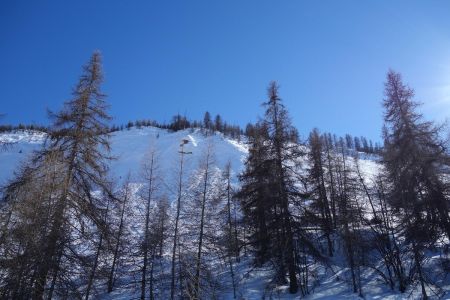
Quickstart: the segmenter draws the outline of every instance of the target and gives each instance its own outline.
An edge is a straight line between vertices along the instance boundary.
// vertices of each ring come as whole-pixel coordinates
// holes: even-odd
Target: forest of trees
[[[363,137],[339,137],[313,129],[305,142],[301,140],[282,101],[277,82],[269,83],[264,114],[258,122],[248,125],[244,131],[223,121],[219,114],[214,119],[207,111],[202,121],[190,121],[177,114],[168,126],[149,121],[139,121],[111,128],[105,97],[100,88],[103,79],[100,53],[94,53],[86,65],[69,101],[60,112],[51,114],[53,124],[47,130],[48,138],[43,147],[18,169],[14,178],[2,189],[0,207],[0,299],[93,299],[102,294],[131,289],[140,299],[216,299],[225,290],[232,291],[233,298],[238,298],[237,266],[243,259],[251,259],[252,266],[269,268],[273,277],[268,288],[286,286],[289,293],[305,296],[312,293],[321,280],[316,270],[333,273],[333,264],[339,262],[345,271],[342,276],[358,296],[365,295],[363,273],[369,269],[382,284],[399,293],[418,291],[423,299],[433,296],[442,297],[445,292],[440,285],[450,271],[450,185],[444,174],[450,155],[439,126],[423,120],[412,89],[403,83],[399,73],[390,70],[385,81],[383,147]],[[161,176],[157,147],[150,146],[141,167],[142,185],[132,184],[130,176],[118,185],[107,163],[112,160],[109,138],[112,132],[132,127],[153,126],[173,130],[200,128],[206,136],[217,130],[236,139],[245,134],[249,150],[243,170],[238,176],[239,184],[234,184],[231,163],[222,170],[212,167],[219,154],[211,142],[202,155],[194,174],[186,175],[185,162],[190,153],[185,147],[187,140],[181,140],[172,181]],[[374,177],[370,177],[361,170],[360,152],[375,154],[382,167]],[[176,197],[171,200],[162,186],[169,184]]]
[[[429,291],[435,296],[442,296],[443,292],[436,283],[439,277],[448,274],[449,250],[449,185],[442,172],[448,161],[448,152],[439,127],[430,122],[425,122],[417,110],[418,105],[413,99],[413,91],[402,82],[400,74],[389,71],[385,86],[383,138],[386,147],[380,152],[383,169],[370,183],[361,170],[357,154],[348,151],[352,138],[333,140],[329,134],[322,134],[315,128],[309,135],[309,148],[303,154],[297,145],[292,143],[289,117],[278,96],[276,83],[271,83],[265,118],[254,127],[245,171],[241,176],[242,187],[237,196],[241,201],[245,220],[250,232],[249,241],[254,250],[256,263],[270,262],[276,270],[276,280],[283,282],[289,277],[289,290],[295,293],[299,287],[302,295],[309,294],[311,284],[308,277],[308,268],[316,262],[327,263],[336,253],[345,258],[354,292],[363,297],[364,291],[361,278],[362,269],[371,268],[392,290],[397,289],[402,292],[419,284],[422,298],[427,300]],[[436,251],[440,256],[439,266],[429,267],[426,251]],[[309,164],[302,166],[301,156],[307,156]],[[306,169],[306,175],[294,170]]]

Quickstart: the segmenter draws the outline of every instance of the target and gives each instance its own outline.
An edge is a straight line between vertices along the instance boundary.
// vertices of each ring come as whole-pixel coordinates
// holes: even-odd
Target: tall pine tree
[[[422,297],[427,298],[426,287],[427,281],[423,267],[424,252],[429,244],[434,244],[440,234],[445,234],[450,239],[450,223],[448,195],[439,170],[439,165],[443,161],[446,149],[439,138],[439,129],[430,122],[425,122],[417,111],[418,103],[413,100],[414,91],[402,82],[401,75],[393,71],[389,71],[385,85],[384,114],[384,138],[385,148],[383,152],[383,161],[386,171],[386,176],[390,183],[389,202],[398,211],[398,216],[403,227],[406,242],[410,245],[415,266],[414,270],[415,276],[421,284]]]

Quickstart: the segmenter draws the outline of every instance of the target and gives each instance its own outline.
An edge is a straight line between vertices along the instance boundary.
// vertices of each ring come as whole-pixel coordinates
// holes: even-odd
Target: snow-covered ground
[[[17,131],[13,132],[0,134],[0,143],[7,143],[0,148],[0,186],[3,186],[14,174],[15,169],[19,166],[21,162],[27,161],[30,157],[33,151],[40,149],[46,138],[46,134],[41,132],[31,131]]]
[[[172,184],[176,179],[179,166],[180,152],[180,144],[183,139],[188,141],[183,150],[189,153],[185,155],[184,173],[188,182],[194,174],[208,146],[212,145],[214,156],[213,165],[216,170],[223,170],[227,162],[231,163],[233,183],[238,185],[237,176],[242,170],[244,161],[249,149],[245,143],[229,139],[218,133],[206,136],[199,130],[185,130],[174,132],[151,127],[146,127],[140,129],[134,128],[127,130],[116,132],[111,135],[111,142],[112,156],[116,158],[109,163],[113,180],[120,183],[129,175],[132,183],[138,185],[143,182],[141,169],[147,153],[153,149],[157,152],[159,172],[170,201],[176,199]],[[239,299],[299,299],[301,295],[291,295],[286,292],[287,286],[268,289],[271,278],[270,270],[263,268],[253,269],[251,262],[251,257],[242,257],[241,262],[235,266],[238,285],[237,294]],[[0,141],[11,143],[0,151],[0,185],[6,184],[8,180],[14,176],[14,170],[31,156],[33,151],[39,149],[45,141],[46,135],[40,132],[18,131],[0,134]],[[334,264],[334,272],[317,270],[320,277],[320,284],[314,288],[314,292],[305,298],[309,299],[358,299],[357,295],[353,293],[346,278],[346,270],[342,268],[338,264]],[[366,299],[396,299],[415,298],[416,294],[408,295],[390,291],[388,287],[375,278],[374,274],[367,271],[363,276],[365,281],[363,289]],[[374,157],[361,155],[359,163],[362,172],[367,179],[378,173],[381,168]],[[117,299],[127,299],[129,294],[117,291],[107,297]],[[231,287],[219,298],[224,299],[234,299]],[[225,279],[227,270],[223,270]]]
[[[110,169],[116,181],[121,181],[130,174],[132,182],[141,182],[141,167],[148,152],[155,148],[158,155],[158,164],[162,177],[169,181],[178,173],[180,144],[183,139],[190,141],[184,147],[184,151],[193,153],[185,155],[185,174],[191,174],[198,166],[200,160],[208,145],[212,143],[214,155],[214,166],[222,169],[230,161],[234,175],[241,171],[245,157],[247,153],[247,148],[245,144],[229,139],[218,133],[213,135],[206,136],[198,130],[187,130],[172,132],[152,127],[138,128],[116,132],[111,135],[111,153],[114,158],[110,163]],[[18,131],[16,132],[0,134],[0,142],[7,142],[11,144],[0,152],[0,185],[4,184],[13,176],[15,168],[28,159],[34,150],[38,150],[45,141],[46,135],[40,132]]]

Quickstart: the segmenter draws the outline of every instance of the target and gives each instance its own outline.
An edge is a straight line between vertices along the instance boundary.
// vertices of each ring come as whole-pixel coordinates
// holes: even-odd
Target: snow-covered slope
[[[3,186],[13,175],[15,170],[20,163],[27,160],[31,155],[34,150],[40,149],[45,140],[46,134],[41,132],[25,131],[15,131],[17,132],[5,133],[0,134],[0,143],[7,144],[0,147],[0,186]]]
[[[112,154],[117,158],[111,164],[111,171],[118,176],[125,176],[131,171],[132,181],[140,182],[140,169],[142,163],[150,149],[156,149],[158,160],[158,164],[162,177],[170,181],[177,173],[179,166],[179,158],[180,144],[181,140],[185,139],[189,141],[184,147],[184,151],[192,154],[185,155],[184,174],[190,174],[198,167],[199,163],[209,144],[213,146],[214,165],[220,169],[223,169],[227,162],[231,163],[234,174],[240,173],[247,150],[243,143],[239,143],[228,139],[220,134],[206,136],[199,130],[184,130],[176,132],[170,132],[156,128],[149,127],[141,129],[133,129],[115,133],[111,138]]]
[[[238,184],[236,175],[243,169],[243,163],[248,151],[246,144],[235,140],[231,140],[218,133],[206,136],[199,130],[185,130],[174,132],[151,127],[147,127],[140,129],[134,128],[113,133],[111,137],[112,156],[116,158],[110,162],[110,168],[114,181],[120,183],[130,174],[132,183],[142,183],[141,166],[147,154],[151,149],[155,149],[158,155],[159,172],[165,183],[166,193],[172,201],[176,199],[176,195],[171,190],[178,174],[180,143],[184,138],[189,141],[184,147],[184,151],[192,154],[185,155],[184,173],[187,180],[195,174],[204,153],[208,146],[212,145],[214,156],[213,164],[216,169],[223,169],[227,162],[231,163],[234,183]],[[21,162],[25,162],[31,155],[33,151],[39,149],[45,141],[46,135],[40,132],[19,132],[0,134],[0,141],[12,143],[0,152],[0,185],[4,185],[14,175],[14,171]],[[238,295],[244,299],[278,298],[289,299],[300,297],[287,294],[285,286],[277,290],[267,291],[266,286],[270,281],[270,273],[263,268],[253,269],[251,265],[251,257],[246,257],[236,268],[237,276],[239,282]],[[314,294],[309,297],[313,299],[333,299],[337,297],[350,299],[357,298],[345,280],[337,280],[338,274],[324,278],[321,285],[316,288]],[[372,287],[368,285],[367,297],[373,299],[384,297],[391,299],[400,299],[401,296],[386,289],[384,285],[377,284]],[[377,173],[380,167],[378,163],[369,157],[361,157],[360,162],[361,172],[369,178]],[[128,295],[126,291],[116,291],[111,297],[127,299]],[[223,299],[232,298],[231,290],[222,295]],[[339,273],[346,270],[335,270]]]
[[[246,144],[229,139],[218,133],[213,135],[206,136],[199,130],[185,130],[173,132],[152,127],[146,127],[141,129],[134,128],[113,133],[111,137],[111,153],[114,158],[110,163],[111,173],[116,181],[122,181],[129,173],[132,182],[141,182],[141,165],[150,149],[156,149],[158,156],[158,164],[162,177],[169,181],[175,176],[179,165],[180,142],[184,139],[189,141],[184,147],[184,151],[193,153],[185,156],[185,174],[191,174],[197,168],[203,154],[210,143],[213,147],[215,168],[223,169],[227,162],[231,163],[234,176],[241,171],[247,151]],[[12,143],[0,152],[0,185],[5,184],[13,175],[14,171],[20,163],[25,161],[29,158],[33,151],[39,149],[44,142],[46,135],[40,132],[19,131],[17,132],[0,134],[0,141]]]

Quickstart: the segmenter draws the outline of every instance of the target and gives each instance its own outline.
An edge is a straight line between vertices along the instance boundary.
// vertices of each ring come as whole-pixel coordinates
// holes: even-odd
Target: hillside
[[[143,180],[141,174],[142,163],[145,159],[149,149],[156,149],[159,158],[157,162],[163,182],[163,189],[162,193],[167,195],[172,205],[172,215],[176,198],[173,184],[176,180],[179,160],[180,141],[184,139],[189,141],[183,150],[192,154],[186,155],[184,175],[186,182],[192,182],[207,147],[212,144],[213,154],[214,180],[218,180],[225,165],[230,161],[232,168],[232,181],[235,189],[239,183],[236,176],[243,170],[243,163],[248,153],[247,146],[244,142],[229,139],[218,133],[206,136],[199,130],[185,130],[174,132],[151,127],[139,129],[134,128],[113,133],[111,137],[111,143],[113,160],[109,163],[113,181],[120,185],[129,174],[131,184],[143,185]],[[270,282],[272,274],[268,265],[256,268],[252,265],[252,256],[242,255],[240,262],[236,264],[237,293],[241,299],[260,299],[264,297],[292,299],[300,296],[287,294],[287,286],[280,286],[274,289]],[[17,131],[0,135],[0,141],[13,143],[0,153],[0,164],[1,168],[0,179],[3,185],[13,176],[13,172],[20,163],[30,157],[33,150],[37,150],[45,142],[45,134],[38,132]],[[352,293],[348,279],[348,272],[341,254],[330,262],[330,268],[326,269],[319,265],[311,267],[316,279],[314,291],[308,298],[312,299],[334,299],[338,295],[345,298],[357,298],[357,295]],[[380,297],[392,299],[398,299],[402,298],[399,294],[390,292],[386,286],[375,279],[373,272],[366,270],[364,276],[364,292],[368,299]],[[219,299],[232,298],[232,294],[229,279],[229,273],[225,265],[217,260],[215,273],[217,277],[222,279],[223,286],[218,295]],[[361,154],[360,164],[362,172],[368,182],[379,171],[379,166],[373,156],[365,156]],[[103,294],[102,298],[125,299],[138,296],[138,290],[129,278],[130,283],[126,283],[110,295]],[[138,199],[137,189],[134,190],[132,215],[136,218],[142,208],[142,204]],[[309,162],[305,159],[302,167],[303,171],[308,167]],[[192,220],[186,220],[184,225],[190,227]],[[165,255],[168,261],[171,253],[167,251]],[[142,232],[137,229],[134,234],[138,234]]]
[[[173,132],[152,127],[146,127],[141,129],[133,129],[115,132],[111,136],[111,154],[113,158],[109,163],[111,172],[114,176],[114,181],[120,181],[128,175],[132,177],[131,181],[137,183],[141,182],[140,173],[145,156],[153,146],[156,150],[159,156],[158,164],[163,177],[169,180],[176,172],[181,140],[185,138],[189,141],[184,150],[193,153],[186,156],[185,167],[185,174],[191,174],[198,165],[200,159],[209,143],[213,144],[214,158],[214,166],[222,170],[226,163],[230,162],[235,175],[241,171],[247,151],[247,147],[244,143],[229,139],[220,134],[206,136],[198,130],[184,130]],[[15,169],[22,161],[26,161],[34,150],[38,150],[45,141],[46,134],[36,131],[18,131],[9,133],[0,134],[0,141],[13,143],[0,153],[0,183],[3,184],[12,176]]]

